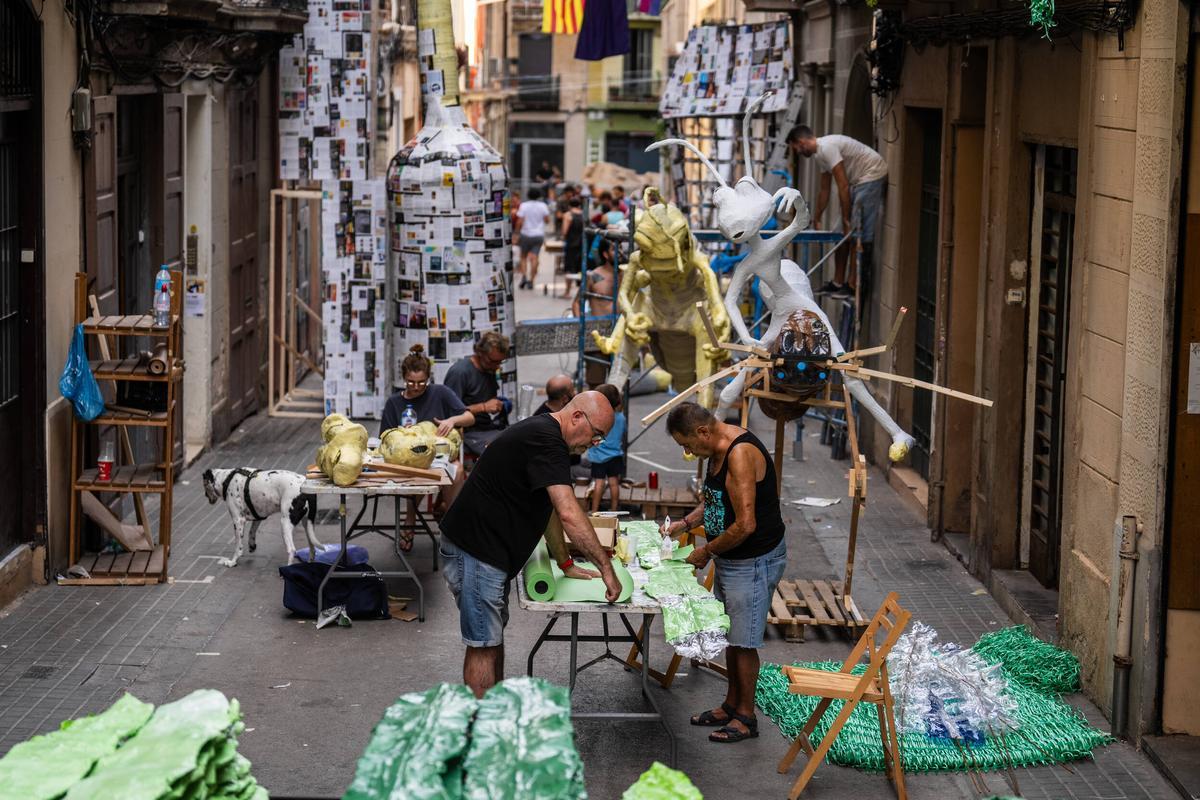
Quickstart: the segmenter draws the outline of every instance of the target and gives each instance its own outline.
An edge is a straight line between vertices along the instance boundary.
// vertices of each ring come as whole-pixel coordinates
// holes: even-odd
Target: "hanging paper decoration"
[[[584,0],[543,0],[543,14],[542,33],[574,35],[579,32],[584,13]]]
[[[325,414],[338,413],[357,418],[378,418],[388,395],[386,347],[386,198],[383,180],[372,179],[371,156],[372,75],[371,0],[310,0],[304,33],[280,51],[279,130],[281,179],[321,183],[321,257],[324,297],[322,311]]]
[[[660,102],[659,111],[665,119],[702,116],[730,116],[742,114],[751,102],[769,90],[775,90],[760,109],[762,113],[772,113],[783,110],[788,105],[793,69],[793,53],[790,38],[790,24],[787,20],[746,25],[698,26],[690,30],[683,52],[676,61]]]
[[[1030,0],[1030,23],[1032,27],[1040,27],[1045,38],[1050,39],[1050,29],[1056,25],[1054,18],[1055,8],[1054,0]]]
[[[493,329],[511,336],[514,328],[508,175],[501,155],[470,126],[458,101],[457,68],[449,0],[423,0],[418,6],[418,55],[425,105],[424,127],[391,161],[387,177],[390,221],[393,381],[401,379],[400,363],[414,345],[421,344],[433,362],[435,380],[442,381],[451,363],[472,354],[477,335]],[[515,353],[501,367],[502,395],[515,397]]]
[[[617,55],[624,55],[630,51],[630,32],[627,13],[626,0],[588,0],[585,8],[576,48],[575,59],[594,61]]]

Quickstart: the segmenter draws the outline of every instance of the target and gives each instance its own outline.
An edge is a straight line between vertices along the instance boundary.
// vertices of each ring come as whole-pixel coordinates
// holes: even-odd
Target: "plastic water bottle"
[[[154,327],[163,328],[169,327],[170,321],[171,302],[168,284],[163,286],[157,295],[154,304]]]
[[[164,285],[169,292],[172,284],[171,275],[165,263],[160,268],[155,277],[154,293],[156,298],[161,294]]]
[[[410,403],[401,414],[401,426],[406,428],[411,427],[417,424],[417,415],[413,407]]]

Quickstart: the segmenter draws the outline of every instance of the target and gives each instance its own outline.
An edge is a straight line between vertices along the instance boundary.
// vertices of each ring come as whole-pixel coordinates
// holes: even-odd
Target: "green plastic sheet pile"
[[[473,693],[464,685],[442,684],[426,692],[403,695],[388,709],[374,730],[370,741],[358,761],[355,777],[343,800],[368,800],[372,798],[411,798],[415,800],[459,800],[462,796],[462,761],[466,752],[471,722],[478,705]]]
[[[568,691],[539,678],[521,677],[506,680],[490,689],[480,701],[465,762],[466,776],[463,796],[472,800],[586,800],[582,761],[575,747],[570,712],[570,697]]]
[[[691,566],[685,562],[672,560],[664,562],[649,571],[645,590],[648,595],[659,601],[663,611],[663,623],[665,639],[683,657],[710,660],[719,656],[728,643],[725,637],[731,625],[722,602],[718,600],[696,580]]]
[[[983,635],[971,650],[992,664],[999,664],[1008,679],[1048,693],[1072,693],[1080,690],[1080,664],[1072,653],[1036,638],[1026,626],[1021,624]]]
[[[219,798],[223,800],[266,800],[267,794],[250,773],[250,762],[237,752],[237,735],[244,729],[238,703],[215,690],[198,690],[180,700],[158,707],[149,721],[119,748],[100,759],[89,776],[71,786],[66,795],[67,800],[105,800],[118,797],[124,800],[199,800],[203,798]]]
[[[643,569],[651,570],[659,566],[662,560],[661,555],[661,546],[663,538],[657,523],[653,521],[630,521],[621,523],[621,529],[630,539],[638,558],[638,562]]]
[[[1090,756],[1093,748],[1112,742],[1108,735],[1090,726],[1079,711],[1060,700],[1056,690],[1044,687],[1067,685],[1059,671],[1049,683],[1034,665],[1038,658],[1046,658],[1052,671],[1062,658],[1044,649],[1049,646],[1029,636],[1015,634],[1009,630],[986,635],[974,649],[984,660],[1002,664],[1008,679],[1007,693],[1016,703],[1013,730],[986,730],[983,743],[970,745],[945,738],[910,732],[901,733],[901,750],[904,769],[911,772],[990,770],[1061,763]],[[883,757],[875,708],[869,703],[859,703],[828,752],[829,762],[873,771],[883,771]],[[785,738],[794,739],[817,704],[818,699],[789,693],[787,679],[778,665],[766,664],[760,669],[755,703],[778,725]],[[835,699],[817,726],[812,741],[820,742],[844,703]],[[797,663],[796,665],[833,672],[842,666],[834,662]],[[859,665],[854,671],[860,675],[866,666]]]
[[[250,762],[237,753],[237,735],[244,729],[237,701],[231,701],[215,690],[199,690],[180,700],[157,708],[126,693],[102,714],[63,723],[61,729],[17,745],[0,761],[0,800],[51,800],[65,796],[69,800],[194,800],[266,800],[267,794],[250,773]]]
[[[91,771],[98,760],[116,750],[120,743],[136,733],[149,719],[155,707],[151,704],[142,702],[128,693],[103,712],[94,716],[64,722],[60,730],[38,736],[14,746],[0,761],[0,800],[49,800],[63,796],[71,786],[81,780]]]
[[[703,796],[683,772],[671,769],[656,760],[650,768],[640,776],[639,780],[623,793],[622,800],[703,800]]]
[[[574,744],[568,691],[537,678],[520,677],[506,680],[489,690],[479,702],[465,686],[442,684],[426,692],[403,695],[386,711],[359,760],[356,775],[343,800],[492,800],[586,800],[582,763]]]

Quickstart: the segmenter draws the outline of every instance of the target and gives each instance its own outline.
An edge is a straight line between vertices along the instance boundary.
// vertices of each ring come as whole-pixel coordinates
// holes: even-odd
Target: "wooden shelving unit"
[[[131,381],[166,383],[166,411],[146,414],[110,407],[89,423],[73,418],[70,457],[72,482],[69,547],[71,564],[83,568],[90,577],[69,576],[58,581],[62,585],[130,585],[158,583],[167,580],[171,535],[173,482],[173,435],[178,398],[178,385],[182,378],[180,308],[182,300],[182,274],[172,271],[172,297],[171,324],[165,328],[155,328],[152,315],[99,316],[88,313],[87,280],[84,273],[77,273],[75,284],[75,321],[82,324],[85,335],[102,337],[101,351],[106,358],[89,362],[97,381]],[[140,499],[146,494],[158,494],[161,498],[157,543],[153,550],[112,554],[82,553],[82,523],[81,492],[96,493],[131,493],[135,497],[139,521],[149,534],[150,528]],[[98,468],[83,465],[84,439],[87,426],[150,427],[161,429],[160,462],[114,465],[110,481],[98,481]],[[158,375],[136,357],[108,358],[106,339],[127,336],[149,337],[157,344],[165,341],[167,368]],[[131,459],[127,436],[121,431],[126,461]]]

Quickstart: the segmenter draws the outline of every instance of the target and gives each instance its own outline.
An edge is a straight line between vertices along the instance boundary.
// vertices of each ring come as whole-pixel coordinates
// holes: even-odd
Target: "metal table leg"
[[[527,676],[533,677],[533,667],[534,659],[538,651],[547,638],[559,618],[559,614],[553,614],[550,618],[544,630],[535,643],[530,652],[527,661]]]
[[[324,610],[323,595],[325,586],[332,577],[338,566],[342,564],[346,557],[347,547],[346,497],[344,493],[339,495],[340,548],[338,558],[330,567],[318,588],[317,599],[317,611],[318,619]]]
[[[401,497],[397,495],[395,499],[395,547],[396,553],[404,568],[400,576],[411,578],[415,584],[418,597],[418,621],[422,623],[425,621],[424,609],[423,586],[403,551],[400,549],[399,545],[403,523],[401,517]]]
[[[572,693],[576,682],[577,672],[576,668],[577,662],[578,628],[579,617],[577,612],[572,612],[570,616],[571,620],[570,650],[569,665],[569,688]]]

